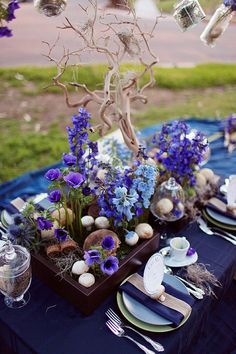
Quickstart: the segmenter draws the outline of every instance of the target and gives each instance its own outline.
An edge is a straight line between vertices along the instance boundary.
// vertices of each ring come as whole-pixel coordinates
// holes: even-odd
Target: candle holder
[[[177,3],[174,7],[175,10],[173,16],[175,20],[183,32],[191,28],[196,25],[206,17],[206,16],[201,6],[197,0],[182,0],[181,2]]]
[[[35,0],[34,3],[35,8],[41,13],[49,17],[56,16],[60,15],[65,9],[67,2],[66,0]]]

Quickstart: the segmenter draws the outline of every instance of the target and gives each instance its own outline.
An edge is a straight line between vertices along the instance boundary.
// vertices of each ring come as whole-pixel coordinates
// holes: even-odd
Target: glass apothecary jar
[[[31,271],[30,260],[31,259],[30,254],[27,249],[21,246],[17,245],[12,245],[8,240],[6,244],[0,250],[0,291],[5,297],[4,301],[7,306],[11,308],[20,308],[24,306],[29,302],[30,296],[27,292],[30,286],[32,277]]]

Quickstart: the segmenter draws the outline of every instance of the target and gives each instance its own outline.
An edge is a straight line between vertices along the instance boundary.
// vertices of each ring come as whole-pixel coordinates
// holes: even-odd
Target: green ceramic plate
[[[208,215],[208,214],[204,208],[202,211],[204,218],[205,218],[211,223],[217,226],[218,227],[228,230],[236,231],[236,226],[229,225],[222,223],[218,221],[217,221]]]
[[[117,291],[117,303],[120,310],[123,315],[128,321],[134,325],[139,328],[147,331],[160,333],[163,332],[169,332],[177,329],[183,325],[188,319],[190,317],[191,311],[188,316],[184,318],[178,327],[173,327],[166,325],[157,325],[149,324],[140,320],[139,320],[130,313],[126,308],[123,302],[121,294]]]

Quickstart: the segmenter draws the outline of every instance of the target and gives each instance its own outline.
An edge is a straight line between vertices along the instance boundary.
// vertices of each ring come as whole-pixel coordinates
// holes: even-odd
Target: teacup
[[[185,237],[176,237],[170,240],[170,255],[172,259],[176,261],[180,261],[184,260],[187,254],[190,244]]]

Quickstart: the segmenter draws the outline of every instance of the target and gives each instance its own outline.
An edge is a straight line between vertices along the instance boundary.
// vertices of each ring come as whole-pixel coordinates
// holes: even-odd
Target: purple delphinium
[[[64,152],[63,157],[63,162],[68,166],[74,166],[76,163],[76,156],[75,156],[71,154],[65,154]]]
[[[223,125],[225,132],[230,134],[236,131],[236,115],[234,114],[232,114],[232,115],[228,117],[223,121]]]
[[[97,161],[96,157],[98,153],[98,147],[96,142],[91,142],[89,138],[88,131],[91,126],[90,122],[91,117],[88,111],[84,108],[80,108],[77,115],[74,115],[72,118],[73,127],[67,127],[68,136],[68,140],[70,148],[70,152],[76,159],[76,163],[78,167],[79,171],[87,177],[87,175],[93,169],[96,164],[97,166]],[[86,156],[86,149],[88,153]]]
[[[168,171],[180,184],[187,183],[190,187],[194,186],[196,182],[195,173],[195,167],[200,165],[204,159],[204,155],[208,146],[205,135],[198,131],[190,132],[190,126],[182,121],[175,121],[169,124],[164,124],[160,132],[153,137],[153,142],[159,150],[156,154],[156,158],[162,166],[160,173],[162,175]]]
[[[224,5],[228,7],[230,6],[234,12],[235,10],[236,12],[236,0],[224,0]]]
[[[2,26],[4,27],[0,27],[0,38],[5,37],[11,37],[13,36],[12,32],[13,31],[6,26]]]
[[[114,241],[113,237],[109,236],[105,236],[102,241],[102,244],[101,245],[104,250],[111,250],[113,249],[115,245],[115,241]]]
[[[60,170],[58,169],[49,169],[44,176],[46,176],[44,177],[50,181],[53,181],[58,179],[61,175]]]
[[[92,266],[95,263],[99,263],[100,261],[101,254],[100,253],[98,250],[88,250],[90,251],[85,251],[84,254],[84,258],[85,262],[88,266]]]
[[[81,186],[84,183],[85,179],[85,178],[81,173],[77,172],[68,172],[70,173],[63,178],[67,185],[73,188],[77,188]]]
[[[52,228],[53,227],[53,223],[52,222],[48,220],[43,217],[38,217],[37,219],[37,223],[38,229],[43,230],[48,230]]]
[[[67,238],[68,234],[66,230],[60,228],[56,228],[54,231],[54,235],[55,235],[59,242],[65,241]]]
[[[14,12],[15,10],[20,8],[20,7],[17,1],[15,0],[11,1],[8,5],[7,12],[8,13],[7,16],[6,21],[9,22],[16,18],[14,14]]]
[[[118,257],[110,256],[109,256],[102,262],[100,266],[101,270],[104,274],[111,275],[117,271],[119,267],[119,262],[117,258]]]
[[[49,193],[48,198],[51,203],[58,203],[61,199],[61,194],[60,190],[56,189],[58,190],[54,190]]]

